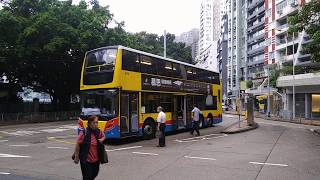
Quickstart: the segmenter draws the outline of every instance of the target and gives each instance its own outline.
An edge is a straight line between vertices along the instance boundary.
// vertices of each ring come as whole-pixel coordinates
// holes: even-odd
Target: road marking
[[[10,175],[11,173],[4,172],[0,172],[0,175]]]
[[[76,144],[76,143],[63,140],[56,139],[55,137],[47,137],[48,140],[59,142],[69,144],[74,144],[72,145]]]
[[[0,142],[8,142],[8,140],[0,140]]]
[[[159,154],[152,153],[138,152],[133,152],[131,153],[136,154],[147,155],[158,156]]]
[[[46,147],[49,149],[65,149],[66,150],[70,148],[66,147]]]
[[[0,153],[0,158],[31,158],[31,156],[16,155],[8,154],[4,154]]]
[[[184,158],[195,159],[206,160],[210,160],[213,161],[217,159],[211,158],[199,157],[185,156],[184,157]]]
[[[29,147],[31,145],[8,145],[11,147]]]
[[[226,134],[211,134],[207,135],[201,136],[189,138],[178,140],[174,140],[177,142],[183,143],[184,142],[193,142],[197,141],[208,140],[218,138],[225,137],[228,135]]]
[[[41,130],[33,128],[19,129],[14,130],[9,132],[7,131],[0,131],[0,133],[9,135],[20,136],[30,136],[35,134],[46,133],[57,133],[66,131],[70,130],[74,130],[78,127],[74,125],[69,124],[71,125],[63,125],[59,127],[57,126],[51,126],[41,127],[43,128],[47,128]],[[50,128],[51,127],[53,128]]]
[[[30,131],[20,130],[22,131],[18,130],[20,131],[9,132],[5,131],[0,131],[0,133],[11,135],[18,136],[30,136],[32,135],[42,133],[40,132],[34,131]]]
[[[236,115],[233,115],[225,114],[221,117],[236,117]]]
[[[289,165],[283,164],[277,164],[271,163],[267,163],[253,162],[248,162],[252,164],[263,165],[276,166],[286,167]]]
[[[70,130],[70,129],[57,128],[55,129],[49,129],[39,130],[42,132],[51,133],[55,133],[62,132]]]
[[[133,146],[131,147],[127,147],[123,148],[113,149],[108,150],[108,149],[105,151],[110,152],[117,151],[126,150],[140,148],[144,146]]]

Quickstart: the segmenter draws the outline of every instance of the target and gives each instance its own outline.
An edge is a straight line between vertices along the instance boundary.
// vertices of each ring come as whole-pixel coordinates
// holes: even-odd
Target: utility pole
[[[166,30],[164,30],[164,45],[163,43],[164,49],[164,54],[163,52],[165,59],[166,57]]]

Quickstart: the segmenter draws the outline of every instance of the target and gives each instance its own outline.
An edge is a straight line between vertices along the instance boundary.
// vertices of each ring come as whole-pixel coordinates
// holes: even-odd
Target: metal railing
[[[80,113],[79,111],[67,111],[63,112],[42,112],[22,113],[1,113],[0,116],[0,124],[11,124],[28,123],[43,122],[60,121],[73,120],[77,119]]]

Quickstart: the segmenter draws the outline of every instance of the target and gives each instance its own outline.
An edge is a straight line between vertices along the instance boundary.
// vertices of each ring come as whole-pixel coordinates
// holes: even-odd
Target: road
[[[102,180],[108,179],[113,180],[203,180],[221,179],[230,180],[234,179],[257,180],[279,179],[284,180],[320,180],[320,137],[310,130],[317,127],[256,119],[260,125],[258,129],[239,134],[227,135],[219,133],[226,127],[237,122],[237,117],[232,115],[224,115],[224,122],[218,126],[201,130],[201,137],[196,138],[185,132],[167,136],[167,148],[156,148],[157,140],[142,140],[132,139],[119,143],[112,143],[107,145],[110,163],[101,167],[100,173],[97,179]],[[0,127],[0,180],[64,180],[81,179],[80,166],[73,164],[71,157],[76,136],[76,122],[67,121],[42,124],[36,124]]]

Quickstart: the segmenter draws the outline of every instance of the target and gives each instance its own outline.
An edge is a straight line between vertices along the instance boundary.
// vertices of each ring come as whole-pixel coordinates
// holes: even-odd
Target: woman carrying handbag
[[[100,164],[108,163],[108,156],[107,156],[103,142],[105,138],[103,134],[98,127],[98,116],[92,116],[88,118],[88,126],[84,131],[80,131],[75,148],[75,151],[73,157],[74,163],[78,164],[80,160],[81,171],[82,171],[83,180],[94,180],[97,176],[99,172]]]

